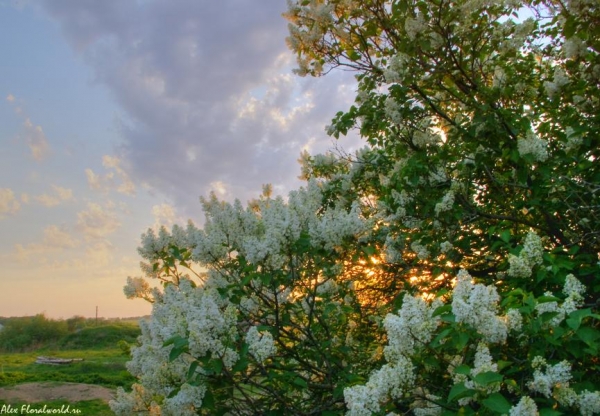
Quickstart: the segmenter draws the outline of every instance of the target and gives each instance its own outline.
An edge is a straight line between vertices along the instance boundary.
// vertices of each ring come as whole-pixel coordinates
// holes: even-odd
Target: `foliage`
[[[32,317],[27,317],[13,318],[5,321],[4,327],[0,332],[0,351],[20,351],[26,349],[36,348],[45,343],[57,340],[68,333],[67,324],[63,321],[59,321],[48,319],[42,313]]]
[[[306,186],[283,197],[272,198],[269,189],[245,207],[211,198],[202,200],[206,221],[202,230],[191,224],[145,233],[140,249],[145,277],[161,280],[164,290],[152,289],[144,277],[129,278],[124,294],[153,302],[152,319],[143,324],[139,347],[133,348],[128,370],[138,379],[131,393],[120,392],[111,407],[119,415],[147,411],[165,414],[405,414],[427,415],[600,413],[598,294],[600,290],[600,168],[598,163],[600,120],[600,11],[595,1],[377,0],[306,0],[289,2],[290,46],[298,55],[299,74],[323,75],[337,67],[355,70],[358,86],[356,102],[347,112],[338,112],[327,132],[338,138],[357,128],[367,145],[354,154],[301,155]]]
[[[140,330],[139,325],[135,324],[114,323],[106,325],[89,327],[81,329],[65,336],[60,340],[59,345],[65,349],[90,349],[113,348],[118,345],[121,341],[125,342],[134,343],[140,334]]]

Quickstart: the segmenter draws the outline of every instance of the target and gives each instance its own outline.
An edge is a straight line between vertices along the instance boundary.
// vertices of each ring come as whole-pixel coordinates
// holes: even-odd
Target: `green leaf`
[[[594,328],[588,327],[583,327],[578,329],[576,333],[577,337],[583,341],[590,346],[595,346],[596,342],[600,337],[600,332]]]
[[[509,243],[510,241],[511,235],[511,231],[509,230],[502,230],[500,233],[500,237],[505,243]]]
[[[308,388],[308,384],[307,384],[306,380],[300,377],[296,377],[293,381],[294,384],[303,388]]]
[[[186,377],[189,381],[195,374],[196,370],[199,365],[199,362],[197,361],[193,361],[190,365],[189,370],[188,368],[187,377]]]
[[[352,61],[356,61],[360,59],[361,57],[361,55],[357,52],[354,50],[350,50],[348,53],[348,58]]]
[[[471,371],[471,369],[468,365],[464,364],[462,364],[454,368],[454,373],[457,374],[470,375]]]
[[[452,310],[452,306],[451,304],[447,304],[439,307],[433,312],[432,317],[435,317],[445,313]]]
[[[540,296],[537,300],[538,304],[553,302],[557,302],[561,301],[561,299],[553,296],[543,295],[545,296]]]
[[[260,277],[261,282],[265,285],[269,285],[270,284],[272,280],[272,276],[270,274],[266,273],[267,274],[261,274]]]
[[[497,365],[499,370],[501,370],[510,366],[514,363],[510,361],[498,360]]]
[[[452,387],[448,396],[448,401],[452,401],[467,397],[473,396],[476,392],[476,390],[467,388],[462,381],[461,383],[456,384]]]
[[[458,333],[453,334],[452,339],[453,344],[456,349],[458,350],[462,350],[468,343],[470,338],[468,333],[464,332],[456,332]]]
[[[562,415],[562,413],[553,409],[547,408],[541,408],[543,409],[539,409],[539,412],[540,416],[558,416]]]
[[[170,352],[169,355],[169,361],[171,362],[178,358],[182,353],[186,352],[186,348],[179,348],[173,347]]]
[[[497,383],[502,381],[503,379],[502,375],[492,371],[490,371],[486,372],[480,373],[475,376],[474,381],[478,383],[480,385],[485,387],[493,383]]]
[[[502,394],[498,393],[493,393],[487,398],[482,401],[483,405],[489,409],[500,414],[506,414],[510,411],[511,405]]]
[[[203,409],[214,410],[215,408],[215,399],[213,393],[209,390],[211,389],[207,389],[204,396],[202,400],[202,404],[201,408]]]

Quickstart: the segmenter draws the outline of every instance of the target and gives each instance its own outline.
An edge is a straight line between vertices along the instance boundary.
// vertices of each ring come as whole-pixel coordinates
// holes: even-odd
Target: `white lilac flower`
[[[248,350],[253,357],[260,363],[263,363],[268,358],[275,354],[276,349],[272,335],[267,331],[259,332],[255,326],[251,326],[248,331],[245,339],[248,345]]]
[[[564,148],[565,152],[569,153],[570,152],[575,151],[583,144],[583,140],[581,136],[577,134],[573,128],[569,126],[566,129],[565,134],[567,138],[567,142],[564,144]],[[575,102],[575,97],[574,100]],[[577,100],[576,103],[577,105]]]
[[[500,343],[506,341],[507,331],[507,325],[502,318],[496,315],[500,298],[495,287],[472,283],[471,277],[467,271],[463,269],[458,273],[456,285],[453,291],[452,310],[457,322],[462,322],[467,324],[474,328],[483,336],[485,341],[492,343]]]
[[[415,379],[414,369],[410,360],[402,355],[396,362],[384,364],[381,368],[373,373],[365,385],[358,385],[344,389],[344,398],[349,411],[345,415],[362,416],[366,416],[380,411],[380,404],[389,398],[398,399],[402,397],[405,391],[413,387]]]
[[[582,416],[590,416],[600,413],[600,394],[598,391],[592,392],[585,390],[579,394],[577,401],[578,406]]]
[[[161,416],[193,416],[197,415],[197,411],[201,408],[205,393],[206,393],[206,386],[202,385],[198,386],[193,386],[185,382],[175,396],[166,398],[163,403]]]
[[[549,312],[553,312],[557,314],[549,322],[551,326],[557,326],[564,320],[566,316],[573,312],[582,306],[583,302],[583,295],[586,290],[585,286],[571,274],[569,274],[566,279],[563,292],[567,297],[560,306],[556,301],[538,303],[535,308],[538,315]],[[553,296],[552,292],[546,292],[544,296]]]
[[[539,303],[534,307],[538,315],[541,315],[545,313],[557,313],[557,315],[552,318],[549,322],[551,326],[556,326],[560,324],[563,320],[565,316],[564,310],[560,307],[556,301],[548,301],[550,302]],[[553,296],[552,292],[545,292],[543,296]]]
[[[519,138],[517,141],[517,147],[520,155],[523,156],[527,155],[531,155],[535,161],[539,161],[542,162],[547,160],[548,156],[548,143],[544,140],[538,137],[530,130],[525,138]]]
[[[532,269],[528,262],[520,256],[516,256],[510,253],[508,258],[509,264],[509,268],[507,272],[509,276],[520,278],[526,278],[531,276]]]
[[[541,239],[536,233],[532,232],[528,232],[524,242],[522,252],[521,250],[520,256],[527,260],[527,261],[532,267],[538,265],[542,264],[543,260],[543,248]]]
[[[453,244],[448,241],[445,241],[440,244],[440,249],[441,253],[446,253],[452,249],[453,248]]]
[[[527,396],[523,396],[517,405],[511,407],[509,412],[509,416],[538,416],[539,414],[536,403],[531,397]]]
[[[428,258],[430,254],[427,248],[418,241],[414,241],[416,242],[411,243],[410,248],[416,253],[418,258],[422,260],[424,260]]]
[[[400,356],[413,354],[415,349],[427,344],[432,338],[434,332],[438,326],[440,321],[439,317],[432,318],[432,314],[441,303],[438,301],[430,305],[420,297],[415,297],[407,294],[404,297],[401,309],[395,314],[388,314],[384,320],[384,326],[388,335],[388,344],[384,349],[385,356],[388,362],[396,361]]]
[[[144,279],[140,277],[127,277],[127,283],[123,290],[125,295],[128,299],[137,298],[144,298],[150,296],[151,289],[149,283]]]
[[[378,401],[378,397],[374,394],[370,388],[365,385],[356,385],[358,386],[346,387],[344,390],[344,399],[348,409],[346,416],[370,416],[380,410],[380,406]]]
[[[436,215],[438,215],[442,212],[448,211],[451,210],[454,203],[455,198],[454,191],[450,190],[444,195],[444,196],[440,202],[435,205],[435,211]]]
[[[533,267],[541,265],[543,262],[543,247],[541,239],[535,232],[529,232],[527,235],[523,244],[523,248],[518,256],[510,254],[508,259],[509,263],[508,275],[513,277],[522,278],[530,277],[532,272]]]
[[[572,378],[571,371],[571,364],[565,360],[553,365],[549,365],[543,357],[537,356],[532,361],[532,366],[534,369],[533,380],[528,383],[527,386],[531,391],[539,393],[548,398],[552,397],[552,389],[556,386],[568,387],[570,379]]]
[[[523,318],[519,310],[511,308],[507,312],[505,319],[506,324],[509,331],[516,332],[520,332],[522,328]]]
[[[550,99],[553,99],[558,96],[562,88],[570,82],[570,81],[563,69],[559,67],[555,68],[554,76],[552,81],[545,81],[544,85],[547,94]]]
[[[398,83],[402,82],[406,73],[406,64],[410,58],[406,55],[399,53],[392,58],[388,67],[384,71],[384,76],[387,83]]]
[[[563,290],[563,293],[569,297],[572,297],[577,299],[581,299],[586,291],[586,287],[572,274],[567,274]]]
[[[410,40],[414,40],[427,29],[427,23],[424,18],[422,14],[418,13],[415,19],[409,17],[406,19],[404,27],[406,31],[406,33]]]

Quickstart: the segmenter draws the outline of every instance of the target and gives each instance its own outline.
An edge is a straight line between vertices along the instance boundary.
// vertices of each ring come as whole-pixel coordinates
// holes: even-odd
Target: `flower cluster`
[[[526,137],[518,139],[517,144],[519,153],[521,156],[530,155],[533,159],[533,160],[542,162],[548,160],[548,143],[544,140],[536,136],[532,131],[528,131]]]
[[[266,359],[275,354],[276,350],[274,343],[273,338],[269,332],[259,332],[255,326],[251,326],[248,331],[245,339],[248,344],[249,351],[256,359],[259,363],[263,363]]]
[[[507,334],[507,325],[505,321],[502,317],[496,315],[500,298],[496,289],[492,286],[486,286],[482,284],[473,284],[471,276],[466,270],[462,270],[458,273],[456,285],[453,292],[452,307],[452,311],[456,317],[456,321],[467,324],[476,329],[484,338],[487,342],[496,343],[505,341]]]
[[[543,261],[543,248],[541,239],[535,232],[529,232],[526,237],[521,251],[518,256],[510,254],[509,257],[509,264],[508,275],[514,277],[523,278],[530,277],[532,272],[533,267],[541,265]]]
[[[556,315],[549,321],[551,326],[557,326],[564,320],[566,316],[580,307],[583,303],[583,295],[587,289],[585,287],[574,275],[570,274],[566,276],[563,294],[568,295],[560,306],[558,302],[553,300],[542,303],[538,303],[536,306],[537,313],[541,315],[545,313],[555,313]],[[546,296],[552,297],[552,292],[545,292]]]

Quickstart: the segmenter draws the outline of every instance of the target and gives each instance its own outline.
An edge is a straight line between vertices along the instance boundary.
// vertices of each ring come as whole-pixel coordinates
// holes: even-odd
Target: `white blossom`
[[[435,330],[439,324],[439,317],[432,318],[432,314],[440,304],[438,301],[429,306],[421,297],[415,297],[407,294],[404,297],[401,309],[395,314],[387,314],[384,320],[384,326],[388,335],[388,344],[384,349],[386,359],[390,362],[397,360],[401,355],[410,355],[414,353],[415,349],[427,344],[430,341]]]
[[[600,413],[600,393],[597,391],[592,392],[585,390],[579,394],[577,401],[578,406],[582,416],[590,416]]]
[[[547,149],[548,145],[546,141],[536,136],[533,132],[529,131],[525,138],[519,138],[517,141],[517,145],[520,156],[531,155],[535,161],[539,161],[542,162],[548,160],[548,151]]]
[[[429,256],[430,254],[426,246],[421,244],[420,241],[414,241],[416,242],[412,242],[410,246],[412,251],[416,253],[418,258],[422,260],[426,260]]]
[[[263,363],[268,358],[275,354],[276,349],[272,335],[267,331],[259,332],[256,326],[251,326],[248,331],[245,339],[248,344],[248,350],[253,357],[260,363]]]
[[[414,19],[410,17],[406,18],[404,27],[409,38],[409,39],[414,40],[424,32],[427,28],[427,23],[424,18],[422,14],[418,13]]]
[[[529,382],[527,386],[531,391],[539,393],[548,398],[551,397],[553,388],[558,385],[567,386],[572,377],[571,372],[571,364],[565,360],[554,365],[549,365],[544,358],[540,356],[536,356],[532,361],[532,366],[534,369],[533,380]]]
[[[539,414],[536,403],[531,397],[527,396],[523,396],[520,400],[517,405],[511,407],[509,412],[509,416],[538,416]]]
[[[453,291],[452,310],[456,318],[456,322],[462,322],[469,325],[478,331],[484,338],[487,342],[494,343],[505,342],[507,334],[507,325],[502,318],[496,315],[498,305],[500,298],[496,290],[493,286],[487,286],[480,284],[473,284],[471,277],[467,271],[462,270],[458,273],[456,286]]]
[[[444,196],[440,202],[435,205],[435,211],[436,215],[438,215],[442,212],[448,211],[451,210],[454,203],[455,195],[454,196],[454,191],[450,190],[444,195]]]

